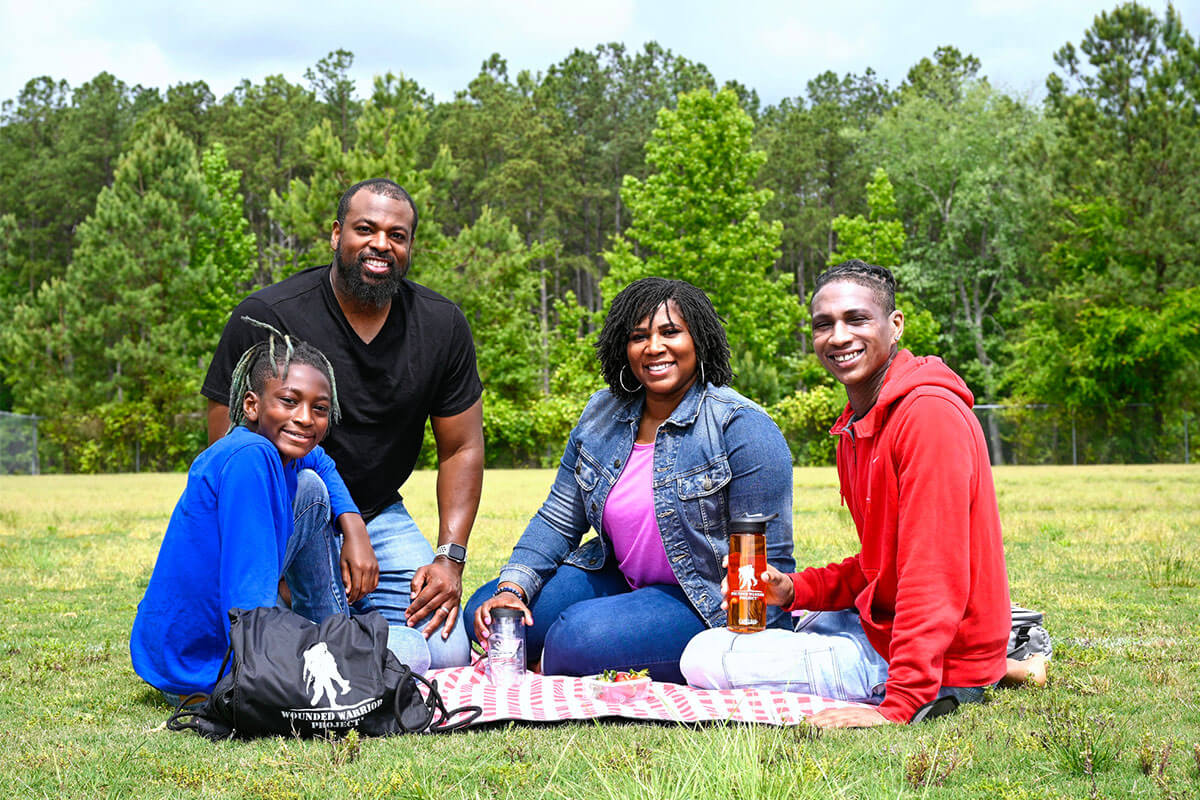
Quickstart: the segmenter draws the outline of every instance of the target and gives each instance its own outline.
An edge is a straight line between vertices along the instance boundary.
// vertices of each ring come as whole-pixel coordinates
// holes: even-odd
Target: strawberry
[[[648,669],[626,671],[610,670],[603,671],[600,677],[601,680],[611,682],[625,682],[638,680],[642,678],[648,677]]]

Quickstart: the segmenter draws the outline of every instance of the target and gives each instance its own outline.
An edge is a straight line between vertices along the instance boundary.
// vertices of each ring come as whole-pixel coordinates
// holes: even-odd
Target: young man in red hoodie
[[[830,433],[838,436],[837,463],[842,497],[855,523],[862,550],[839,563],[787,575],[770,568],[760,576],[767,603],[810,612],[795,632],[780,630],[741,635],[716,628],[698,635],[685,652],[680,667],[691,684],[707,688],[779,688],[874,704],[825,710],[809,720],[820,727],[858,727],[910,722],[920,709],[940,697],[953,696],[961,703],[975,700],[1006,675],[1006,647],[1012,620],[999,517],[985,439],[971,408],[974,398],[964,382],[937,357],[917,357],[898,347],[904,324],[903,313],[895,308],[895,281],[889,271],[854,259],[819,275],[811,302],[814,351],[823,365],[846,388],[849,403]]]

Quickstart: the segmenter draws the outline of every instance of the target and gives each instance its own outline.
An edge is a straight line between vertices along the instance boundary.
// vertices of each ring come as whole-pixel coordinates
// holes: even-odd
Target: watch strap
[[[467,552],[466,548],[462,545],[456,543],[440,544],[435,551],[435,557],[439,556],[443,556],[450,560],[460,564],[464,564],[466,560]]]

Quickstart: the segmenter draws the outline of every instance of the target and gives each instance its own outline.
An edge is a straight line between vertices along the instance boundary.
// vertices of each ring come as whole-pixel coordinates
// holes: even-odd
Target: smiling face
[[[265,437],[275,445],[284,464],[308,454],[323,439],[329,428],[331,408],[331,386],[325,375],[314,367],[293,362],[288,369],[285,380],[268,376],[261,392],[248,391],[243,401],[247,428]]]
[[[812,330],[814,350],[823,366],[846,388],[852,406],[857,415],[864,413],[875,403],[888,367],[898,348],[898,341],[903,330],[903,314],[898,310],[887,313],[879,303],[872,289],[850,280],[837,280],[823,286],[812,299]]]
[[[685,319],[674,301],[669,300],[640,322],[629,332],[626,353],[633,379],[644,386],[648,397],[678,402],[696,379],[698,367],[695,345]]]
[[[363,303],[382,307],[396,294],[410,264],[414,216],[412,207],[406,201],[383,196],[366,188],[358,191],[351,198],[344,225],[335,221],[331,236],[331,245],[335,252],[335,275],[339,289]]]

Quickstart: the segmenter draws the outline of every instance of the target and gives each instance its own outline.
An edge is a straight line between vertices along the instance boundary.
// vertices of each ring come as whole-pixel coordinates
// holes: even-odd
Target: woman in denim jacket
[[[477,641],[487,641],[492,609],[503,605],[525,612],[529,660],[540,660],[545,674],[587,675],[607,669],[649,669],[652,678],[683,683],[678,660],[689,639],[702,630],[726,624],[720,587],[728,544],[727,519],[750,514],[776,515],[767,526],[767,560],[781,571],[792,569],[792,471],[789,451],[778,427],[759,406],[726,386],[733,377],[724,329],[707,295],[684,281],[647,278],[632,283],[615,298],[596,347],[608,387],[593,395],[569,438],[550,494],[522,535],[500,577],[477,590],[466,607]],[[777,608],[767,624],[784,628],[789,618]],[[579,545],[589,527],[601,534]]]

